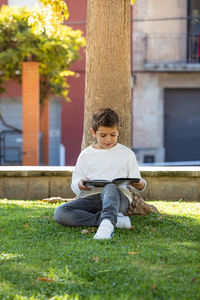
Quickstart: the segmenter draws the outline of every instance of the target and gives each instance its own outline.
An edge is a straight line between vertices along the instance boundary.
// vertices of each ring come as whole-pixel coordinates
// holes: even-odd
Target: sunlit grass
[[[0,299],[14,299],[18,300],[31,299],[51,299],[55,300],[76,299],[180,299],[200,299],[200,259],[200,203],[172,202],[157,201],[152,203],[160,210],[161,214],[153,214],[146,216],[136,216],[131,218],[133,230],[116,229],[114,239],[107,241],[97,241],[93,240],[94,231],[87,234],[82,234],[82,228],[68,228],[58,225],[53,218],[54,209],[59,204],[51,204],[39,201],[18,201],[2,199],[0,205]]]

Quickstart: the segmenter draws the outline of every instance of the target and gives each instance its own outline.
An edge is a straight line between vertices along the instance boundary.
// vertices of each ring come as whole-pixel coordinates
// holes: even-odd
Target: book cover
[[[125,184],[130,185],[133,183],[138,183],[140,180],[140,178],[116,178],[111,181],[102,179],[92,180],[85,180],[84,179],[83,184],[91,187],[103,187],[108,184],[113,183],[117,185]]]

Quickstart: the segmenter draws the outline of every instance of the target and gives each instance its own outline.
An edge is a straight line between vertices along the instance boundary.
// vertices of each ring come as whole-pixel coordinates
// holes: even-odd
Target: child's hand
[[[139,179],[141,180],[137,183],[133,183],[132,186],[139,190],[142,190],[143,189],[145,185],[145,181],[143,179]]]
[[[83,182],[85,180],[90,180],[88,178],[84,178],[84,179],[79,180],[78,185],[79,189],[82,190],[91,190],[91,187],[84,185]]]

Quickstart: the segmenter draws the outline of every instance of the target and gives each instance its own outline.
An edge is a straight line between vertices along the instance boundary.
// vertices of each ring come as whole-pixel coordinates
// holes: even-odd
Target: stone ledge
[[[185,167],[187,166],[180,167],[182,166],[166,167],[160,166],[155,167],[149,166],[142,166],[144,167],[140,167],[140,169],[142,176],[156,176],[179,177],[200,177],[200,168],[199,166],[189,167],[191,166]]]
[[[62,167],[52,166],[48,167],[38,166],[15,166],[1,167],[0,165],[0,177],[21,177],[44,176],[71,176],[74,169],[74,167],[68,167],[70,166]],[[139,166],[142,176],[154,176],[159,177],[157,176],[184,177],[200,177],[200,167],[196,166],[192,167],[180,167],[174,166],[176,167],[150,166]]]
[[[147,63],[144,65],[144,69],[145,71],[154,72],[200,72],[200,64],[198,63],[177,63],[173,62],[175,63]]]
[[[0,198],[17,199],[26,199],[33,200],[53,197],[74,198],[75,196],[71,190],[71,178],[74,167],[23,167],[0,167]],[[147,187],[143,194],[146,200],[161,200],[174,201],[182,199],[184,201],[200,201],[200,167],[196,166],[192,167],[176,167],[140,166],[141,175],[147,182]]]
[[[0,167],[0,177],[23,177],[42,176],[71,176],[73,171],[74,167],[56,167],[58,166],[53,167],[33,166],[21,166],[13,167],[10,166],[6,167]]]

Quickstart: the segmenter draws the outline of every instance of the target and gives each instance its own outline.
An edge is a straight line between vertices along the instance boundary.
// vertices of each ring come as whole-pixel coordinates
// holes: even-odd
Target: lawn
[[[96,233],[96,228],[66,228],[57,224],[53,217],[54,208],[58,205],[39,201],[14,201],[2,199],[0,203],[0,299],[53,299],[57,300],[74,299],[141,299],[189,299],[193,300],[200,299],[200,203],[172,202],[161,201],[152,203],[160,210],[161,214],[151,214],[147,216],[136,216],[131,218],[133,228],[129,230],[125,229],[116,229],[113,239],[108,241],[93,240],[94,230]],[[83,234],[82,229],[87,229],[89,233]]]

